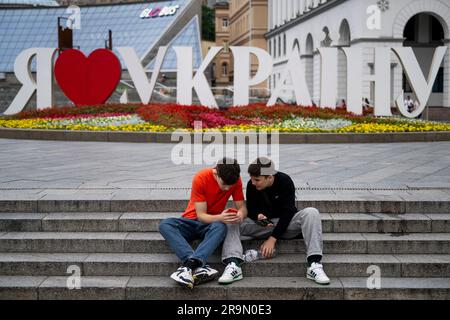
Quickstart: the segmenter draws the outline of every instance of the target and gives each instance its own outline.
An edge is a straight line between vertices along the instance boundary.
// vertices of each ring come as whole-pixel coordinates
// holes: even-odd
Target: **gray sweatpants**
[[[322,231],[322,227],[320,215],[318,210],[314,208],[305,208],[295,214],[284,234],[282,235],[281,239],[291,239],[297,237],[301,232],[305,241],[307,257],[314,255],[322,255],[323,250]],[[269,238],[273,231],[274,227],[265,227],[257,225],[253,220],[247,218],[240,224],[227,224],[228,230],[222,249],[222,261],[228,258],[238,258],[243,259],[243,249],[241,241],[241,236],[245,237],[249,237],[253,239],[265,239]],[[278,223],[279,219],[271,219],[275,225]]]

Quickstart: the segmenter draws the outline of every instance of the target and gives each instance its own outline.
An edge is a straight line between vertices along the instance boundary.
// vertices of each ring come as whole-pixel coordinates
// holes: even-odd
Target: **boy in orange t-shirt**
[[[225,239],[227,231],[227,224],[239,224],[246,218],[247,214],[242,187],[242,181],[240,177],[240,167],[235,159],[224,158],[213,168],[203,169],[194,176],[190,200],[187,208],[181,218],[169,218],[162,221],[159,227],[159,231],[166,240],[171,248],[182,262],[182,266],[177,269],[170,277],[184,287],[191,288],[199,284],[217,278],[218,272],[207,265],[207,259]],[[231,195],[237,210],[229,209],[225,210],[226,204]],[[189,242],[198,239],[202,240],[194,251]]]

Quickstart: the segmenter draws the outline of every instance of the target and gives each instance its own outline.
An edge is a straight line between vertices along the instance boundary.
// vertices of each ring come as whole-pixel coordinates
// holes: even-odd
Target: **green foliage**
[[[203,4],[202,9],[202,39],[208,41],[215,41],[215,10]]]

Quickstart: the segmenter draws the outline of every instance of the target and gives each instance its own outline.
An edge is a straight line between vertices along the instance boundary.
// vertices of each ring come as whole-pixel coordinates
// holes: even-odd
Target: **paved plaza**
[[[48,200],[71,199],[101,200],[108,199],[188,199],[192,175],[205,165],[177,165],[172,162],[171,154],[176,144],[81,142],[17,140],[0,139],[0,199],[11,200]],[[366,200],[450,200],[450,142],[421,143],[359,144],[313,144],[279,145],[279,169],[291,175],[298,189],[297,198],[305,200],[353,199]],[[244,185],[248,179],[246,172],[249,158],[247,149],[246,163],[242,165]]]

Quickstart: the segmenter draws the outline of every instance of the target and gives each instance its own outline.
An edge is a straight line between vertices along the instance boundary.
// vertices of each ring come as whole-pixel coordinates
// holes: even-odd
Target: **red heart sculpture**
[[[67,97],[77,105],[92,105],[105,103],[115,90],[121,77],[121,68],[120,61],[112,51],[105,49],[98,49],[94,51],[87,58],[82,51],[72,49],[63,51],[59,56],[56,62],[54,71],[56,80],[61,89]]]

